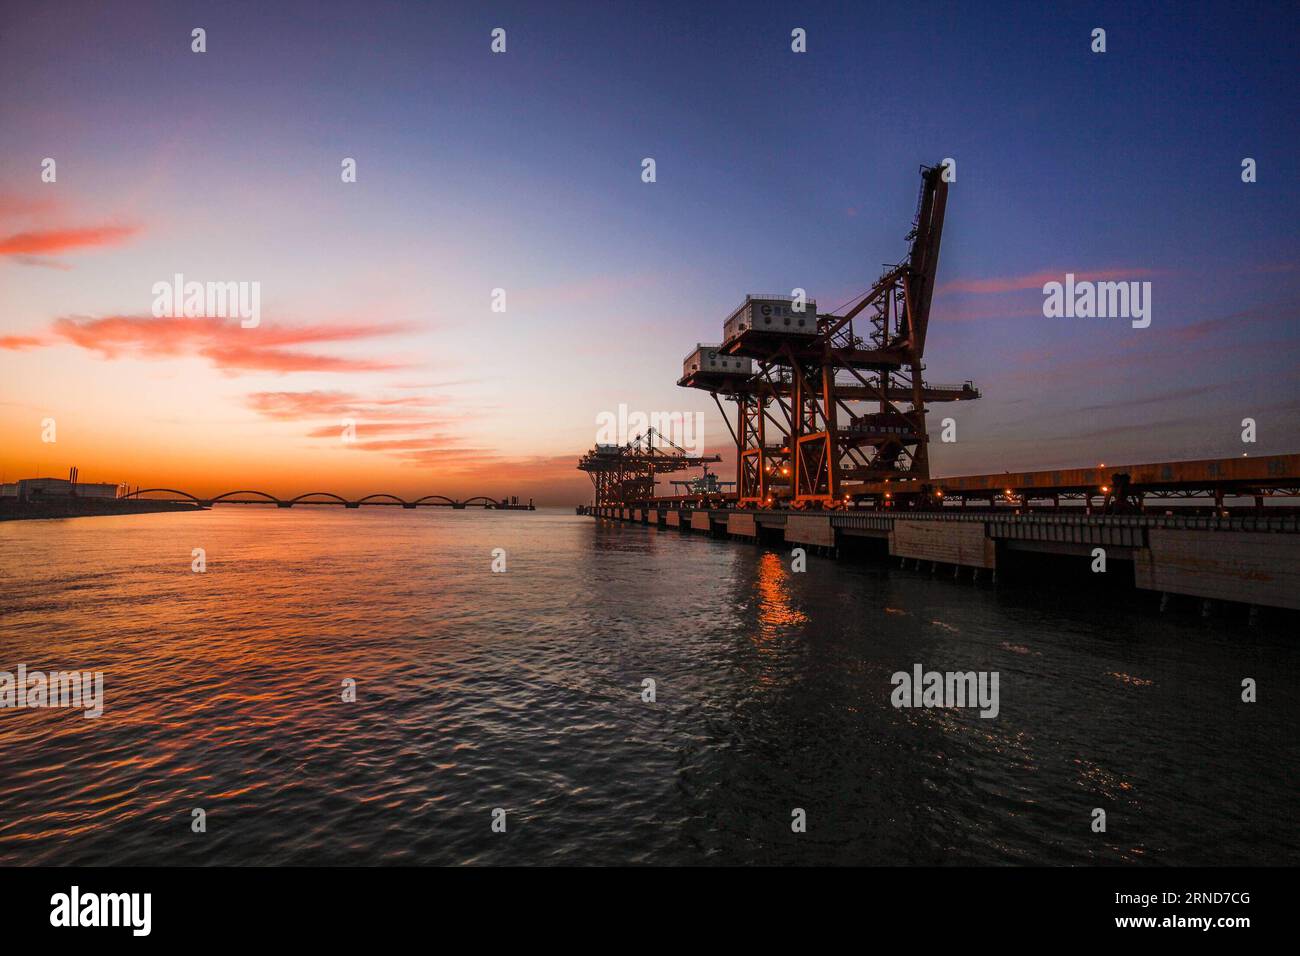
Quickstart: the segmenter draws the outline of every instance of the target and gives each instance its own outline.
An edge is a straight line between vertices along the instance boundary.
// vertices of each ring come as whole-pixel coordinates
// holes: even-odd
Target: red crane
[[[737,402],[736,427],[727,424],[737,445],[737,505],[762,508],[786,500],[795,507],[837,507],[857,494],[866,494],[865,481],[921,481],[929,477],[926,403],[977,399],[981,394],[970,381],[958,386],[925,383],[923,357],[938,260],[948,188],[943,166],[921,167],[922,183],[905,261],[890,267],[866,292],[852,300],[843,314],[817,314],[815,301],[780,295],[750,295],[726,321],[720,346],[699,346],[688,359],[680,385],[709,391],[721,408],[720,396]]]

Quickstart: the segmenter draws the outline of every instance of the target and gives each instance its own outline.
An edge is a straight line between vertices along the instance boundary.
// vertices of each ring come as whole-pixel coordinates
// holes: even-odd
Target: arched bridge
[[[152,496],[146,500],[183,502],[188,501],[205,508],[218,504],[254,504],[273,505],[279,508],[290,508],[296,505],[314,505],[341,506],[353,510],[365,506],[398,506],[408,510],[423,507],[447,507],[457,510],[473,508],[504,510],[536,510],[532,500],[522,504],[517,497],[506,496],[499,499],[481,495],[459,500],[447,496],[433,494],[410,500],[388,493],[373,493],[353,500],[332,492],[313,491],[286,498],[278,497],[265,491],[245,489],[230,491],[208,497],[197,496],[184,490],[168,488],[148,488],[131,491],[125,497],[131,499],[141,499],[145,496]]]

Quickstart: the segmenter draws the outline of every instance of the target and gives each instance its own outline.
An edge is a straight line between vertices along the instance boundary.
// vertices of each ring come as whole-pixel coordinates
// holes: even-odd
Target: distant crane
[[[595,504],[602,505],[654,498],[658,476],[722,461],[720,455],[695,456],[651,427],[644,435],[638,435],[624,445],[598,444],[580,459],[578,469],[587,472],[595,488]]]

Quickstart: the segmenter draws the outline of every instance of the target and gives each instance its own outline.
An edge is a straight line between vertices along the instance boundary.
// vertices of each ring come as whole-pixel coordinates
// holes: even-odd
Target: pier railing
[[[1292,533],[1300,532],[1300,516],[1290,515],[1273,517],[1264,516],[1130,515],[1097,515],[1075,514],[1060,515],[999,513],[995,512],[948,514],[941,511],[881,511],[858,513],[829,513],[832,526],[844,528],[873,528],[886,527],[881,521],[906,520],[921,520],[983,522],[1007,522],[1022,525],[1084,525],[1113,528],[1150,528],[1193,530],[1277,532]]]
[[[706,511],[716,520],[722,521],[729,514],[750,514],[763,523],[771,525],[784,524],[788,515],[818,516],[828,518],[833,528],[863,530],[888,530],[896,520],[995,523],[1024,527],[1045,526],[1083,526],[1112,529],[1127,528],[1289,533],[1300,533],[1300,515],[1257,516],[1167,515],[1017,514],[1005,512],[890,511],[828,512],[773,510],[737,511],[733,509],[697,508],[686,505],[664,505],[637,509],[654,512],[675,511],[688,515],[696,511]],[[600,509],[587,506],[582,513],[598,513]]]

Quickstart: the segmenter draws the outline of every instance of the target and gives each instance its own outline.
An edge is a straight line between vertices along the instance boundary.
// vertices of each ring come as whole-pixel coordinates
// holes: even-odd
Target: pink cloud
[[[46,341],[38,337],[32,336],[14,336],[0,336],[0,349],[11,350],[16,351],[40,347],[47,345]]]
[[[936,319],[940,322],[968,322],[998,320],[1018,318],[1042,318],[1042,308],[1020,309],[990,309],[972,310],[960,308],[948,308],[940,309],[936,307],[932,321]]]
[[[210,317],[182,318],[125,315],[99,318],[61,317],[52,324],[54,336],[110,359],[125,355],[149,359],[198,355],[224,371],[272,371],[276,372],[317,371],[373,372],[404,368],[402,363],[327,355],[286,349],[282,346],[354,341],[400,332],[402,327],[390,324],[369,324],[241,327],[237,321]]]
[[[21,256],[44,255],[66,251],[70,249],[119,245],[140,231],[137,227],[123,226],[99,226],[95,227],[65,228],[23,232],[0,238],[0,256]]]
[[[227,371],[268,371],[281,373],[296,372],[374,372],[389,371],[405,367],[402,363],[365,359],[359,359],[266,348],[256,345],[210,346],[199,350],[199,355],[210,360],[214,366]]]
[[[531,473],[538,467],[550,468],[565,477],[576,461],[572,455],[552,459],[503,457],[494,449],[466,445],[466,437],[456,430],[475,425],[481,418],[481,410],[447,409],[445,398],[437,395],[368,396],[346,391],[320,390],[299,392],[255,392],[245,398],[248,406],[266,417],[286,421],[314,421],[316,426],[303,433],[305,438],[338,440],[342,418],[355,419],[355,440],[339,445],[340,450],[377,453],[414,467],[438,469],[441,474],[499,474],[501,469],[521,468]]]
[[[316,439],[338,439],[340,432],[339,423],[344,419],[355,420],[355,439],[346,445],[347,450],[387,453],[408,461],[421,461],[428,455],[444,456],[460,444],[461,439],[445,431],[446,427],[471,421],[477,417],[467,412],[440,410],[446,400],[437,396],[368,397],[349,392],[320,390],[307,392],[258,392],[247,396],[246,403],[262,415],[279,420],[331,420],[306,432],[305,437]]]
[[[1067,272],[1073,273],[1077,281],[1116,281],[1140,278],[1160,274],[1153,270],[1132,268],[1116,268],[1091,271],[1080,271],[1072,269],[1063,269],[1010,276],[973,279],[958,279],[940,284],[937,291],[941,294],[961,293],[968,294],[998,294],[1031,289],[1040,290],[1048,282],[1062,282]]]
[[[138,230],[134,227],[106,226],[96,227],[28,230],[9,234],[0,239],[0,255],[15,264],[66,271],[72,267],[55,259],[41,258],[44,254],[82,247],[108,245],[123,241]],[[36,197],[0,192],[0,220],[21,220],[42,219],[64,207],[64,203],[51,193],[47,192]],[[17,351],[42,347],[50,344],[49,338],[24,335],[0,336],[0,349]]]
[[[360,421],[355,425],[359,440],[371,434],[388,434],[392,433],[407,434],[413,431],[432,428],[435,424],[431,422],[407,421],[396,421],[380,422]],[[306,434],[309,438],[330,438],[337,437],[339,429],[335,426],[331,425],[314,429]],[[418,440],[426,445],[430,439],[426,437]]]
[[[382,417],[395,415],[409,417],[410,410],[428,407],[432,401],[419,396],[405,396],[398,398],[367,399],[352,393],[318,390],[305,392],[259,392],[250,394],[246,400],[249,406],[264,416],[281,420],[294,420],[318,418],[323,416]]]
[[[136,225],[64,226],[56,227],[39,224],[64,206],[52,195],[42,195],[36,198],[11,194],[0,194],[0,220],[35,220],[35,226],[0,237],[0,257],[6,257],[15,264],[67,270],[70,266],[42,257],[74,250],[116,246],[126,242],[142,230]]]

